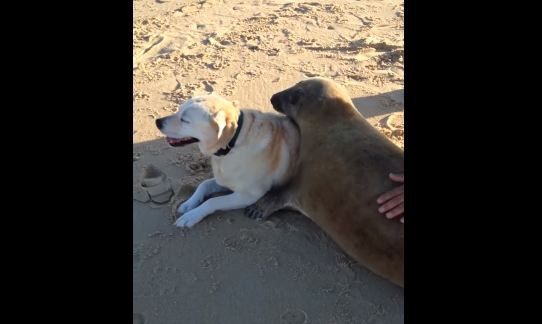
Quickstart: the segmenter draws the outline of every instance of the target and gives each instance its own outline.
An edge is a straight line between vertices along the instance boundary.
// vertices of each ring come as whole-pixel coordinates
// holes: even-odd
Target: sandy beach
[[[263,223],[244,217],[242,210],[215,213],[191,229],[180,229],[173,226],[175,209],[201,181],[212,176],[209,159],[199,153],[197,145],[176,148],[169,146],[155,125],[155,119],[175,112],[182,101],[195,95],[214,92],[238,103],[240,107],[275,113],[269,101],[271,95],[307,77],[318,76],[328,77],[346,86],[357,108],[370,122],[403,149],[404,78],[403,73],[403,4],[401,0],[327,1],[310,2],[217,0],[201,1],[169,0],[134,0],[133,43],[133,149],[134,153],[133,172],[134,198],[133,205],[133,301],[134,323],[404,323],[404,290],[373,274],[350,259],[311,221],[294,212],[279,212]],[[141,191],[140,176],[150,163],[166,174],[175,192],[170,202],[160,205],[147,201]]]

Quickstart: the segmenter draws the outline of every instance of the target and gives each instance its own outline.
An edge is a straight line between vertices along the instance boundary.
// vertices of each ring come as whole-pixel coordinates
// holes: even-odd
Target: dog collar
[[[237,124],[237,128],[235,133],[233,137],[227,145],[225,149],[223,148],[219,149],[218,151],[214,153],[214,155],[219,156],[223,156],[229,153],[231,149],[235,146],[236,141],[241,130],[243,122],[243,113],[241,110],[240,113]]]

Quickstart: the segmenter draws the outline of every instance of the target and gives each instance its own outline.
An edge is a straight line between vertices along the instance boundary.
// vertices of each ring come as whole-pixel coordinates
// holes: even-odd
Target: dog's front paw
[[[192,210],[197,207],[201,204],[201,200],[199,199],[195,199],[191,198],[181,204],[177,210],[179,214],[184,214]]]
[[[179,218],[175,221],[175,226],[180,227],[186,227],[190,228],[202,220],[205,216],[197,212],[197,210],[193,210],[184,214]]]

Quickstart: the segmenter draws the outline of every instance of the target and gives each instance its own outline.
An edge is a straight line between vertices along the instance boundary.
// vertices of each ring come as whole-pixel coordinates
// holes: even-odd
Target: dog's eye
[[[181,117],[181,122],[184,123],[190,123],[188,121],[182,118]]]

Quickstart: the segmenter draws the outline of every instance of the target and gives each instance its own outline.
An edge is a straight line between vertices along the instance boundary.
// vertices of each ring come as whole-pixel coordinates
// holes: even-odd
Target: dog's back
[[[263,187],[267,191],[273,186],[283,184],[291,175],[295,168],[299,143],[299,133],[292,121],[287,117],[271,113],[265,113],[250,109],[243,109],[244,121],[235,149],[225,157],[212,157],[213,171],[218,182],[234,191],[243,190],[258,190]]]

